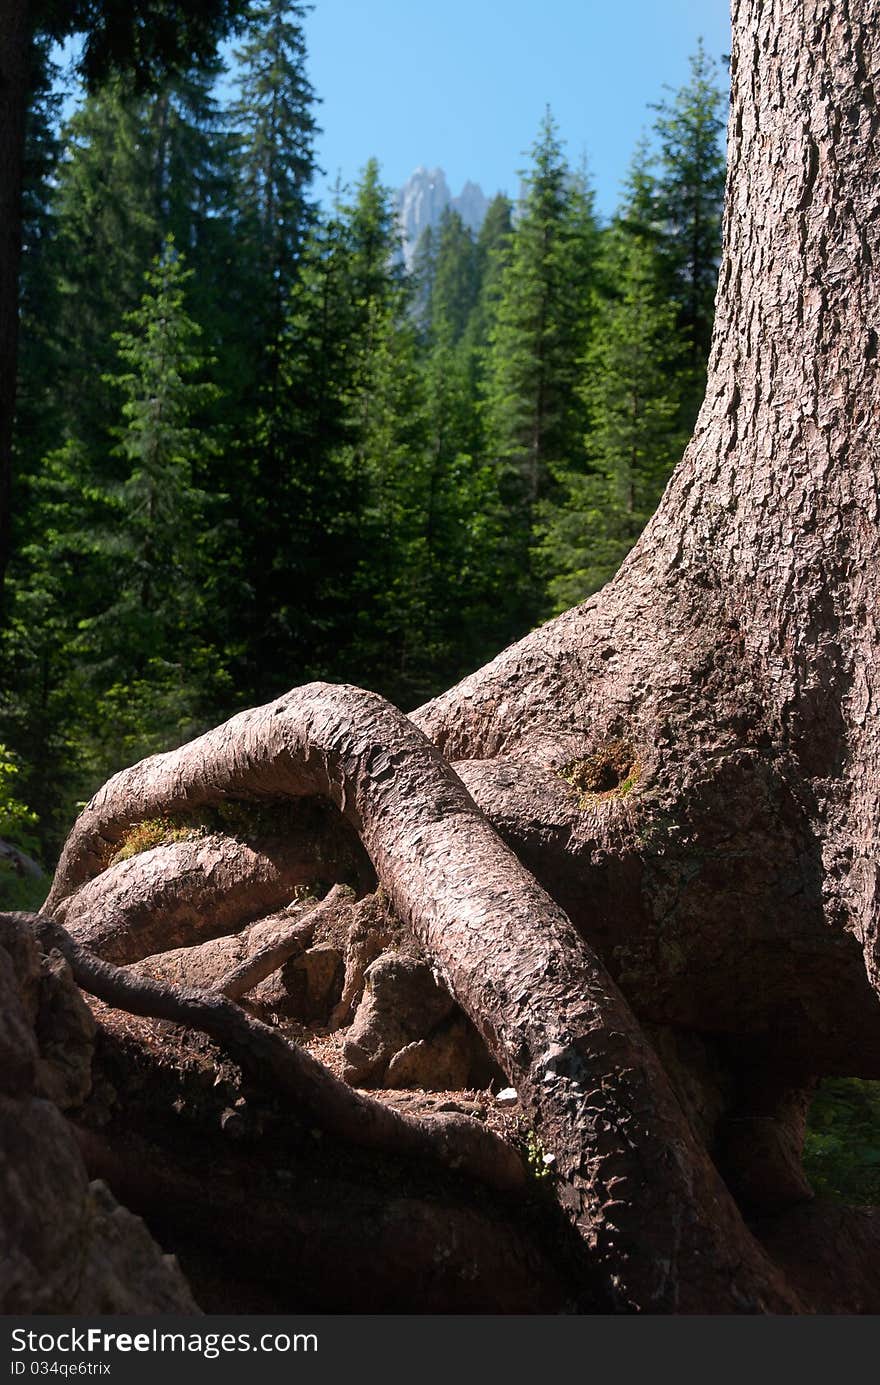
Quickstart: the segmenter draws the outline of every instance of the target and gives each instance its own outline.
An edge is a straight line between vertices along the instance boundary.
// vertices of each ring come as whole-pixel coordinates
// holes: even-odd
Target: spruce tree
[[[690,61],[690,79],[676,92],[659,104],[654,128],[658,139],[660,168],[657,186],[657,208],[662,226],[670,292],[678,306],[678,322],[686,338],[694,379],[692,395],[702,397],[710,341],[721,249],[721,220],[725,181],[725,155],[722,140],[726,115],[725,98],[717,80],[716,65],[706,52],[702,40]]]
[[[265,450],[249,476],[250,498],[242,514],[246,540],[243,595],[238,617],[246,633],[242,679],[251,696],[263,699],[296,682],[340,672],[344,665],[357,541],[355,488],[345,449],[353,435],[350,404],[354,389],[356,345],[363,315],[352,291],[353,248],[345,215],[338,204],[317,220],[304,241],[299,269],[288,298],[285,328],[279,343],[277,408],[259,418],[253,440],[258,456],[266,439],[261,430],[272,426],[271,446],[279,462],[273,485],[258,484],[266,476]]]
[[[20,328],[15,448],[17,478],[29,475],[40,456],[51,444],[54,421],[51,388],[56,349],[54,334],[57,306],[52,261],[52,246],[56,228],[52,211],[51,183],[59,161],[60,147],[57,127],[62,98],[57,89],[58,68],[50,59],[48,43],[34,45],[30,100],[28,112],[22,215],[22,255],[19,302]],[[18,513],[20,538],[22,514],[19,504],[12,505]]]
[[[10,573],[11,617],[3,652],[10,679],[0,698],[1,732],[21,753],[29,799],[38,812],[47,847],[77,800],[123,761],[184,738],[224,705],[227,688],[218,579],[223,497],[211,493],[215,448],[201,421],[215,390],[203,377],[198,328],[188,315],[183,294],[190,278],[170,239],[146,276],[144,295],[116,337],[116,369],[107,379],[108,396],[117,400],[114,457],[71,437],[42,460],[27,489],[33,528]]]
[[[448,207],[442,215],[438,229],[433,284],[431,321],[433,342],[454,346],[462,339],[476,305],[479,289],[479,268],[477,250],[473,234],[464,224],[458,212]]]
[[[196,276],[191,294],[194,314],[205,319],[215,342],[223,338],[230,314],[223,303],[228,289],[228,238],[224,240],[222,213],[229,199],[223,166],[226,144],[211,91],[216,68],[181,76],[147,97],[135,91],[129,82],[116,77],[84,102],[63,130],[64,149],[53,204],[55,222],[54,265],[59,303],[55,328],[57,372],[54,386],[58,401],[60,430],[95,447],[103,447],[115,405],[103,379],[113,368],[115,353],[112,335],[125,313],[134,310],[140,299],[144,273],[169,233],[186,253]],[[82,390],[83,377],[89,379],[89,390]]]
[[[433,297],[437,250],[435,228],[429,223],[420,234],[414,251],[410,274],[411,310],[422,340],[426,342],[430,339],[433,308]]]
[[[529,506],[547,491],[549,463],[571,458],[579,448],[584,426],[583,404],[578,393],[579,365],[588,340],[590,292],[595,234],[590,195],[566,163],[555,124],[548,111],[533,151],[533,166],[525,175],[525,193],[521,214],[515,224],[509,262],[504,271],[490,351],[488,397],[490,443],[499,459],[519,477]]]
[[[641,146],[631,168],[625,204],[604,236],[598,271],[594,331],[584,357],[581,395],[589,422],[579,459],[556,470],[559,492],[543,506],[536,557],[547,583],[548,613],[561,611],[590,595],[612,576],[653,512],[689,434],[681,425],[682,400],[689,380],[685,346],[678,328],[676,304],[666,293],[664,267],[651,226],[650,177]]]
[[[476,301],[467,326],[467,339],[476,352],[484,354],[488,347],[490,334],[495,322],[504,270],[509,260],[512,234],[512,204],[506,196],[498,194],[490,203],[475,242],[476,275],[478,288]]]
[[[581,178],[574,177],[564,157],[556,127],[548,111],[533,150],[533,165],[525,176],[525,196],[512,235],[509,259],[502,272],[487,356],[486,401],[486,446],[497,467],[504,501],[509,511],[508,564],[518,574],[520,625],[525,630],[541,609],[541,591],[531,563],[532,531],[538,504],[552,493],[556,471],[574,461],[581,448],[587,419],[580,389],[581,361],[589,339],[596,230],[590,195]]]
[[[223,655],[216,647],[215,571],[224,498],[209,491],[216,444],[197,422],[216,391],[203,377],[205,365],[199,350],[200,330],[186,312],[185,289],[191,277],[170,236],[145,276],[146,289],[139,307],[126,316],[124,329],[115,335],[120,367],[107,381],[122,400],[117,450],[123,478],[114,486],[86,479],[86,492],[97,510],[91,544],[94,562],[113,576],[100,608],[82,617],[75,645],[84,678],[95,691],[97,716],[93,719],[89,758],[92,763],[120,751],[99,730],[105,721],[113,728],[113,741],[128,740],[125,751],[162,743],[191,731],[206,708],[222,703]]]
[[[317,128],[313,113],[316,98],[305,72],[306,53],[302,22],[308,6],[292,0],[257,0],[247,9],[247,39],[235,53],[238,66],[237,96],[228,113],[237,138],[236,171],[240,251],[252,257],[257,299],[250,304],[267,344],[276,341],[281,329],[286,295],[294,279],[302,244],[314,212],[307,193],[315,171],[314,140]]]

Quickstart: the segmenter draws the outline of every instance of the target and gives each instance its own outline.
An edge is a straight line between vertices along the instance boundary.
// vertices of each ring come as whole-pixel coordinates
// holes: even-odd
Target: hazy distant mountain
[[[475,232],[479,230],[490,202],[477,184],[467,181],[457,198],[451,195],[443,169],[437,168],[428,170],[420,165],[397,194],[397,209],[403,236],[404,256],[407,267],[411,267],[416,245],[423,230],[428,226],[436,226],[448,205],[457,211],[466,225]]]

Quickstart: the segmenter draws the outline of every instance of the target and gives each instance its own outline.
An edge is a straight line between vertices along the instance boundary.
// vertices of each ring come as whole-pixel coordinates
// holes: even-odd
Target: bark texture
[[[364,890],[373,880],[372,869],[355,836],[344,828],[335,809],[306,801],[294,815],[287,814],[283,831],[264,832],[261,841],[251,843],[222,834],[192,835],[108,864],[124,835],[124,827],[97,844],[81,889],[59,900],[57,879],[47,904],[59,923],[100,957],[124,965],[172,947],[190,946],[231,931],[289,903],[297,891],[321,881],[344,880]]]
[[[694,437],[650,525],[614,580],[598,595],[536,632],[412,717],[451,760],[490,762],[468,767],[466,782],[515,847],[562,874],[566,903],[579,927],[596,941],[636,1009],[656,1021],[754,1039],[813,1070],[879,1075],[877,839],[880,743],[873,714],[878,693],[878,322],[880,318],[880,156],[877,101],[880,43],[874,7],[865,0],[735,0],[725,240],[708,387]],[[633,791],[576,796],[549,782],[620,742],[631,748]]]

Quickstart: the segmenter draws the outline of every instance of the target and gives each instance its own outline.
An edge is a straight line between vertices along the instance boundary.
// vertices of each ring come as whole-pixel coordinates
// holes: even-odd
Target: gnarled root
[[[478,1122],[455,1114],[442,1114],[428,1120],[414,1117],[361,1095],[333,1076],[322,1064],[268,1026],[248,1015],[224,995],[195,989],[184,990],[138,976],[99,959],[69,937],[62,927],[50,920],[33,915],[33,925],[43,949],[58,951],[68,962],[78,986],[116,1008],[189,1026],[216,1038],[252,1078],[271,1083],[305,1107],[325,1130],[361,1146],[435,1158],[503,1191],[519,1189],[526,1183],[523,1167],[516,1152]]]
[[[251,842],[220,833],[186,836],[107,865],[109,850],[125,833],[121,827],[96,844],[89,871],[77,888],[58,898],[54,889],[44,908],[75,938],[106,959],[122,966],[171,948],[190,946],[233,931],[286,905],[302,887],[313,887],[316,881],[347,881],[362,891],[373,886],[372,869],[355,836],[331,806],[304,802],[296,813],[287,812],[283,831]]]
[[[111,779],[81,815],[65,847],[48,906],[53,908],[97,870],[104,842],[141,818],[235,798],[257,801],[319,795],[335,803],[358,833],[397,914],[416,934],[516,1088],[558,1177],[558,1193],[620,1307],[646,1311],[798,1311],[798,1301],[750,1234],[709,1158],[692,1133],[652,1049],[604,967],[559,908],[502,842],[438,751],[407,718],[380,698],[351,687],[312,684],[266,706],[248,711],[177,751],[146,760]]]

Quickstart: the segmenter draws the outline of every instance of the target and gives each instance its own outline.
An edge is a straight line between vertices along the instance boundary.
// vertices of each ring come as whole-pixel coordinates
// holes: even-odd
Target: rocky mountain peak
[[[397,212],[403,240],[403,253],[407,268],[411,268],[419,237],[427,226],[437,226],[446,207],[451,207],[458,212],[465,224],[474,232],[480,230],[489,202],[479,185],[468,179],[458,196],[452,197],[444,171],[440,168],[429,169],[419,166],[399,191],[397,197]]]

